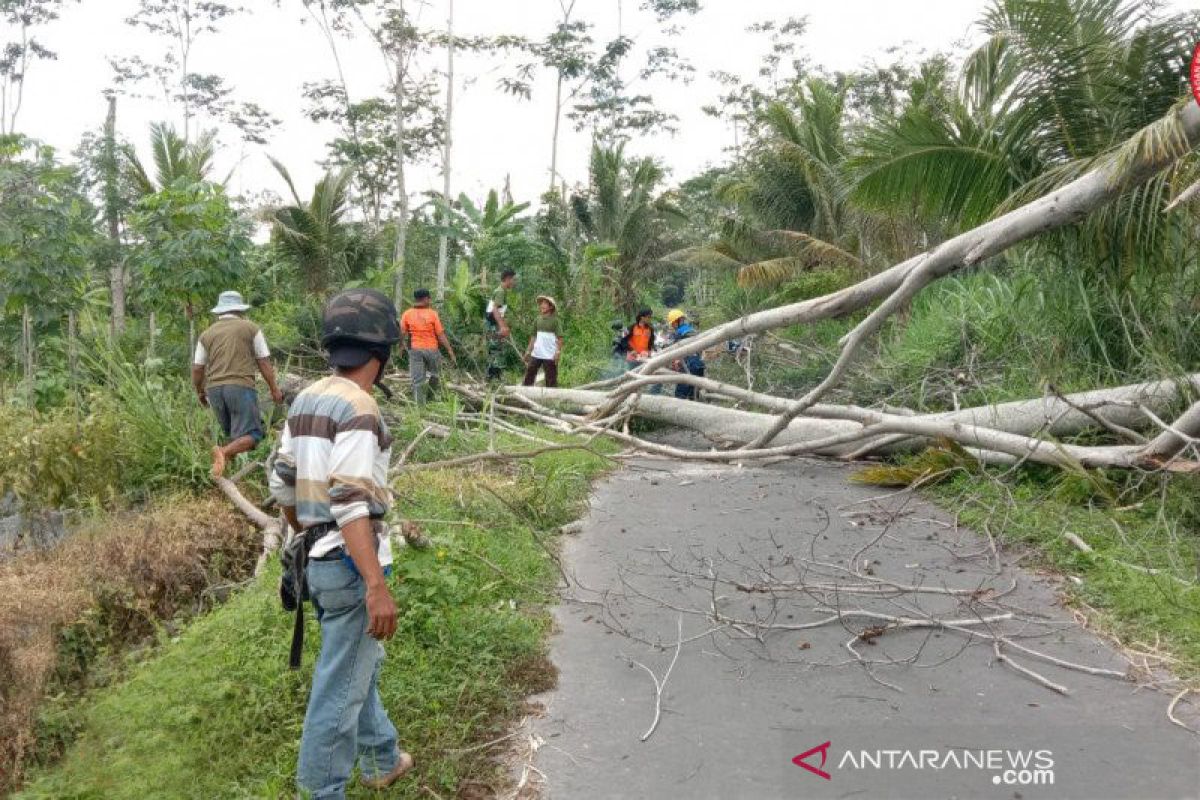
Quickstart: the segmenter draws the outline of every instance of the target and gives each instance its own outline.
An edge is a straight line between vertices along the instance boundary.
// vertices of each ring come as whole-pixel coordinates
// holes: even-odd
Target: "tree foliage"
[[[196,311],[222,291],[238,284],[242,277],[250,244],[247,222],[238,216],[221,187],[214,183],[192,181],[184,176],[138,201],[130,217],[130,227],[137,240],[132,259],[137,276],[135,286],[143,305],[158,309],[181,309],[190,321]]]
[[[663,168],[651,158],[627,158],[623,144],[607,148],[597,144],[592,148],[589,172],[590,182],[588,192],[575,206],[576,217],[591,243],[600,247],[593,250],[596,263],[601,265],[611,289],[614,304],[624,313],[636,311],[640,293],[666,265],[663,258],[678,243],[674,230],[684,217],[670,197],[659,190],[664,178]]]
[[[140,0],[137,9],[126,21],[130,26],[148,31],[161,39],[164,45],[153,61],[148,61],[139,54],[111,59],[116,89],[132,93],[139,85],[149,82],[157,84],[164,99],[182,110],[184,141],[191,141],[194,117],[201,114],[211,122],[221,121],[237,129],[244,141],[265,145],[269,132],[280,122],[256,102],[234,101],[231,88],[219,74],[194,71],[193,50],[199,38],[219,34],[222,22],[246,10],[239,6],[213,0]]]
[[[272,211],[272,240],[279,254],[296,268],[307,290],[312,294],[323,295],[334,283],[341,283],[366,270],[374,254],[374,249],[348,221],[349,203],[348,193],[354,174],[347,168],[327,171],[316,184],[309,200],[302,200],[287,169],[273,158],[271,162],[288,187],[293,203],[280,206]]]
[[[8,314],[28,314],[35,322],[53,319],[78,306],[87,286],[88,268],[99,241],[93,225],[96,212],[82,192],[76,171],[58,163],[51,148],[14,136],[0,140],[0,307]]]
[[[988,39],[967,58],[955,77],[943,63],[927,65],[909,87],[909,101],[898,115],[877,119],[858,141],[853,199],[863,206],[887,212],[915,206],[927,222],[954,231],[968,228],[1085,173],[1141,129],[1162,116],[1186,91],[1186,61],[1200,34],[1200,14],[1163,16],[1154,4],[1117,0],[997,0],[982,20]],[[1138,265],[1172,260],[1164,248],[1178,244],[1180,217],[1164,217],[1159,210],[1171,184],[1198,169],[1194,156],[1094,215],[1085,223],[1086,234],[1066,233],[1076,254],[1082,244],[1086,261],[1126,272]]]
[[[153,162],[153,172],[143,163],[132,145],[126,144],[123,148],[127,179],[137,196],[142,197],[150,195],[182,180],[187,182],[198,183],[209,179],[212,171],[216,145],[215,132],[209,131],[200,134],[195,141],[190,142],[178,134],[173,126],[168,123],[153,123],[150,128],[151,136],[150,143]]]
[[[0,123],[0,134],[12,134],[16,132],[17,121],[23,102],[27,75],[36,61],[56,59],[56,53],[44,45],[37,35],[37,30],[58,19],[65,0],[0,0],[0,18],[14,35],[12,40],[0,43]]]

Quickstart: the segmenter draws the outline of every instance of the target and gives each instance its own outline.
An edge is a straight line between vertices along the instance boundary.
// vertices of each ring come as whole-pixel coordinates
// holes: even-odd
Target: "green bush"
[[[95,503],[107,504],[116,499],[122,487],[121,464],[117,457],[122,432],[119,418],[107,408],[99,408],[86,415],[72,408],[41,412],[9,406],[0,408],[0,497],[10,491],[30,508],[54,508]]]

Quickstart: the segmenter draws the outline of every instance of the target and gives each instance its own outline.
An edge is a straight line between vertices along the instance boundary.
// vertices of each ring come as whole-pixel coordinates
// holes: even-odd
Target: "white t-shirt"
[[[557,354],[558,345],[557,334],[550,332],[540,331],[536,333],[534,345],[532,351],[532,357],[537,359],[550,360],[554,359]]]

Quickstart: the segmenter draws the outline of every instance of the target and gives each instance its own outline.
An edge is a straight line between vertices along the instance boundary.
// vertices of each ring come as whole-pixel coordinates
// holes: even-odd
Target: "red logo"
[[[796,765],[803,768],[824,779],[831,780],[831,775],[823,770],[827,759],[828,750],[831,745],[831,741],[828,741],[792,758],[792,762]],[[820,751],[820,767],[815,767],[805,761],[806,758],[813,755]]]
[[[1200,103],[1200,44],[1198,44],[1194,52],[1189,71],[1190,83],[1194,97],[1199,105]]]

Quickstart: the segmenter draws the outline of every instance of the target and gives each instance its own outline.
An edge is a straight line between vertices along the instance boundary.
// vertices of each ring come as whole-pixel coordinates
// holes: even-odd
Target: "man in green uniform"
[[[510,340],[511,332],[506,319],[508,303],[508,293],[516,284],[516,274],[512,269],[502,271],[499,284],[489,299],[485,314],[486,339],[488,360],[486,377],[490,381],[499,380],[503,371],[506,340]]]

